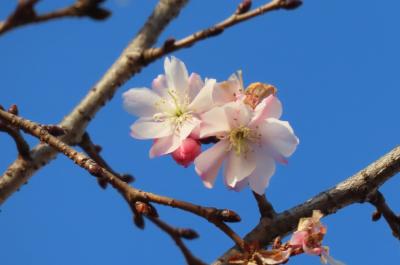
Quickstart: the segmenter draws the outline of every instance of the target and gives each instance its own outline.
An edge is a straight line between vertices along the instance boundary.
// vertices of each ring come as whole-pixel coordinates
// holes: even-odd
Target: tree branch
[[[376,190],[368,199],[368,200],[371,204],[375,206],[379,214],[382,214],[392,231],[394,237],[395,237],[400,240],[400,217],[395,214],[390,208],[387,204],[385,199],[381,192],[377,191]]]
[[[99,6],[105,0],[78,0],[73,4],[67,7],[63,8],[47,13],[38,15],[35,10],[35,6],[40,0],[20,0],[16,8],[12,14],[4,21],[0,22],[0,35],[1,35],[9,31],[27,24],[34,24],[51,20],[64,18],[71,17],[87,17],[91,18],[95,20],[103,20],[109,17],[111,12]]]
[[[60,124],[60,127],[65,128],[68,133],[61,138],[65,143],[73,145],[79,143],[90,121],[95,115],[113,96],[116,90],[143,67],[143,63],[141,59],[141,55],[144,50],[152,46],[156,41],[158,37],[171,20],[177,16],[188,0],[160,0],[153,12],[145,24],[133,40],[123,52],[117,60],[70,114],[68,114]],[[45,144],[38,144],[31,152],[32,161],[18,159],[12,163],[0,179],[0,206],[10,196],[22,186],[35,172],[55,158],[57,153],[54,149]]]
[[[365,203],[371,195],[375,193],[380,186],[400,171],[400,145],[382,157],[354,175],[332,188],[321,193],[301,204],[279,214],[273,219],[263,218],[257,226],[248,233],[245,237],[245,242],[259,242],[263,247],[268,245],[278,236],[282,237],[294,231],[300,218],[310,216],[313,210],[320,210],[325,216],[335,213],[339,210],[353,203]],[[232,248],[212,264],[217,265],[225,264],[229,257],[238,253],[237,248]]]
[[[272,205],[267,199],[265,195],[260,195],[254,192],[252,192],[257,203],[259,209],[260,215],[263,219],[263,217],[272,219],[273,218],[276,216],[276,213]]]
[[[170,39],[165,41],[163,46],[158,48],[151,48],[146,50],[143,55],[143,60],[148,63],[154,61],[154,60],[174,51],[184,48],[192,47],[196,43],[202,40],[219,35],[225,30],[237,24],[278,9],[292,9],[301,5],[301,1],[295,0],[273,0],[253,10],[248,11],[250,7],[249,4],[242,4],[246,2],[251,4],[251,1],[244,1],[240,4],[235,12],[231,16],[209,28],[201,30],[179,40]]]
[[[241,220],[239,216],[233,211],[225,209],[222,210],[211,207],[204,207],[187,202],[139,190],[130,186],[105,168],[102,167],[92,159],[82,153],[78,152],[68,145],[59,139],[53,136],[39,124],[33,122],[4,111],[0,109],[0,120],[21,129],[27,133],[37,137],[41,142],[46,143],[59,152],[64,154],[79,166],[86,170],[95,177],[104,179],[116,189],[123,197],[134,212],[136,207],[136,202],[142,202],[149,203],[151,202],[179,209],[190,212],[203,218],[216,226],[236,243],[239,248],[243,249],[244,245],[243,240],[224,222],[237,222]]]

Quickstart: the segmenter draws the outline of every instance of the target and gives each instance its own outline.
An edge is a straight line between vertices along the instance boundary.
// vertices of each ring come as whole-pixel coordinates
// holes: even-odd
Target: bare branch
[[[400,171],[400,145],[382,157],[354,175],[332,188],[320,193],[311,199],[299,205],[279,214],[273,219],[263,218],[258,225],[247,234],[245,238],[245,242],[258,242],[263,246],[269,245],[278,236],[282,237],[294,231],[300,218],[310,216],[313,210],[320,210],[325,215],[330,215],[347,206],[354,203],[365,203],[371,195],[375,193],[380,186]],[[226,252],[223,256],[213,263],[215,265],[225,264],[229,257],[238,253],[238,249],[232,248]]]
[[[395,214],[390,208],[387,204],[385,199],[381,192],[377,191],[376,190],[368,199],[368,201],[376,207],[378,213],[383,215],[383,216],[390,227],[394,236],[398,239],[400,239],[400,217]]]
[[[243,250],[244,242],[225,222],[236,222],[240,221],[240,217],[233,211],[225,209],[223,210],[210,207],[204,207],[187,202],[139,190],[130,186],[119,178],[84,154],[78,152],[64,142],[48,133],[49,132],[38,124],[4,111],[0,109],[0,120],[17,127],[36,137],[41,141],[48,144],[54,149],[70,158],[74,163],[88,171],[93,176],[104,179],[116,189],[123,197],[130,206],[132,210],[136,209],[136,202],[155,203],[179,209],[190,212],[203,218],[212,223],[228,236]]]
[[[151,48],[145,51],[143,55],[143,60],[148,63],[153,61],[158,58],[162,57],[164,55],[180,49],[190,47],[202,40],[219,35],[225,30],[237,24],[278,9],[293,9],[290,7],[298,7],[301,1],[285,0],[273,0],[255,9],[250,11],[249,1],[245,1],[240,4],[235,12],[231,16],[209,28],[201,30],[179,40],[169,39],[165,41],[163,46],[158,48]],[[296,6],[292,5],[296,2]]]
[[[51,20],[64,18],[71,17],[87,17],[91,18],[95,20],[103,20],[109,17],[111,12],[99,6],[105,0],[78,0],[73,4],[67,7],[63,8],[47,13],[38,15],[35,10],[35,6],[40,0],[21,0],[12,14],[4,21],[0,23],[0,35],[1,35],[13,29],[29,24],[34,24]]]
[[[152,46],[156,41],[158,37],[171,20],[176,17],[187,2],[187,0],[160,0],[153,12],[145,24],[133,40],[123,52],[117,60],[80,103],[75,108],[70,114],[65,117],[59,126],[65,129],[68,133],[61,138],[65,143],[74,145],[80,142],[81,138],[84,133],[89,122],[94,116],[113,96],[116,90],[130,78],[134,74],[138,72],[144,65],[141,59],[141,55],[144,50]],[[54,149],[45,144],[40,144],[31,151],[32,161],[18,159],[12,163],[0,179],[0,205],[12,194],[20,188],[35,172],[55,158],[57,153]]]
[[[187,233],[185,234],[191,233],[192,235],[194,231],[185,229],[185,230],[175,228],[166,223],[160,219],[156,217],[147,216],[147,218],[151,221],[158,227],[169,235],[174,241],[181,251],[185,258],[188,265],[206,265],[206,263],[205,263],[193,255],[189,249],[187,248],[182,239],[182,234]]]

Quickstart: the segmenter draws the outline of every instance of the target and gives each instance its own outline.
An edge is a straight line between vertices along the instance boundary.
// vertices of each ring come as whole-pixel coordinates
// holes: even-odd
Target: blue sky
[[[398,145],[400,128],[398,107],[400,95],[399,85],[400,39],[398,32],[400,3],[396,1],[336,1],[307,1],[302,8],[292,12],[280,11],[257,18],[228,30],[221,35],[173,54],[185,62],[189,70],[220,80],[226,79],[235,70],[242,69],[245,83],[260,81],[276,85],[284,108],[283,120],[289,120],[300,140],[300,145],[287,166],[279,166],[266,194],[279,212],[306,200],[350,176]],[[130,210],[113,189],[101,190],[91,176],[64,157],[60,157],[36,174],[25,186],[0,208],[0,259],[2,265],[131,264],[185,264],[182,256],[170,238],[148,223],[144,232],[132,226]],[[105,3],[113,12],[113,17],[100,23],[84,19],[65,20],[21,28],[0,37],[0,105],[7,106],[16,102],[22,116],[43,123],[57,123],[74,107],[117,57],[149,15],[156,1],[123,1],[110,0]],[[149,86],[153,78],[163,72],[162,59],[149,66],[122,87],[111,102],[105,106],[88,128],[93,140],[103,146],[103,155],[116,170],[136,175],[136,187],[200,204],[233,209],[242,216],[243,222],[231,226],[243,236],[258,222],[258,210],[249,190],[238,193],[229,191],[223,186],[220,175],[213,190],[205,189],[192,167],[185,170],[168,157],[149,160],[147,153],[152,141],[133,140],[129,135],[129,127],[135,118],[123,111],[121,94],[129,88]],[[328,227],[325,243],[331,247],[332,256],[349,264],[391,264],[400,258],[399,244],[384,221],[371,222],[372,207],[366,204],[352,206],[324,219]],[[240,1],[197,1],[193,0],[162,35],[158,44],[170,36],[178,38],[210,25],[228,16]],[[195,228],[201,237],[187,244],[195,254],[210,263],[232,245],[231,241],[205,221],[184,212],[158,207],[161,216],[174,225]],[[4,171],[17,155],[13,142],[5,135],[0,135],[0,170]],[[381,188],[391,206],[400,212],[399,190],[400,180],[397,175]],[[74,2],[43,0],[38,9],[45,11]],[[289,264],[319,264],[318,258],[304,255],[292,259]],[[15,1],[1,1],[0,17],[4,18],[12,9]],[[38,143],[35,139],[27,137],[32,145]],[[253,1],[257,5],[264,1]]]

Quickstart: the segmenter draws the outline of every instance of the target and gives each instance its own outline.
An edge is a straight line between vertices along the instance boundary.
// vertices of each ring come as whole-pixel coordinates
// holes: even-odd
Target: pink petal
[[[173,89],[176,90],[177,94],[182,98],[185,93],[185,91],[188,87],[188,78],[189,78],[187,70],[185,64],[181,61],[175,57],[172,56],[170,59],[166,57],[164,64],[165,73],[169,89]]]
[[[268,118],[274,118],[279,119],[282,113],[282,107],[281,103],[278,98],[273,95],[270,95],[262,100],[256,107],[254,111],[255,113],[250,123],[250,126],[256,126]]]
[[[174,134],[169,135],[169,136],[157,139],[155,139],[154,143],[149,152],[149,157],[152,158],[163,155],[168,154],[174,151],[181,145],[181,141],[178,135]]]
[[[208,79],[205,84],[204,86],[189,105],[188,108],[196,113],[202,113],[209,110],[213,107],[213,102],[212,95],[214,88],[215,82],[217,82],[213,79]]]
[[[185,121],[179,129],[179,131],[180,139],[183,140],[187,138],[196,128],[200,126],[200,122],[202,122],[198,119],[199,118],[193,117],[189,120]]]
[[[207,150],[203,152],[196,158],[194,162],[196,171],[203,181],[204,185],[208,188],[212,188],[213,186],[220,167],[221,167],[224,160],[227,154],[227,150],[229,145],[229,141],[222,140],[217,143]]]
[[[167,81],[165,75],[158,75],[157,78],[154,79],[152,83],[152,87],[153,91],[154,91],[162,97],[164,98],[167,97],[168,93],[168,86]]]
[[[207,112],[201,115],[202,125],[201,123],[200,130],[200,137],[203,138],[217,135],[222,134],[229,131],[230,127],[228,119],[226,115],[226,113],[223,107],[214,107],[214,108]]]
[[[241,181],[248,176],[255,170],[256,166],[256,160],[254,156],[254,153],[250,151],[245,154],[238,155],[234,150],[230,150],[228,158],[224,170],[224,175],[227,185],[232,188],[236,186],[237,183]]]
[[[242,78],[241,71],[239,71],[235,73],[226,81],[218,83],[215,88],[213,94],[213,100],[216,105],[221,105],[232,101],[236,101],[240,95],[241,94],[243,93],[243,83]]]
[[[295,135],[291,127],[288,122],[279,120],[274,118],[268,118],[264,123],[260,124],[259,129],[262,135],[262,141],[265,146],[273,147],[278,153],[286,157],[289,157],[295,151],[297,146],[299,143],[299,139]]]
[[[301,247],[305,241],[308,235],[308,232],[306,231],[298,231],[294,232],[289,242],[290,245],[296,247]]]
[[[261,195],[265,193],[265,189],[268,187],[270,179],[275,172],[275,164],[274,160],[270,157],[269,156],[261,157],[258,153],[257,165],[254,171],[248,178],[251,189],[258,194]]]
[[[173,133],[173,129],[169,121],[156,122],[151,119],[147,118],[139,118],[131,127],[131,136],[137,139],[147,139],[162,138],[172,134]]]
[[[195,74],[197,73],[192,73],[189,77],[189,86],[188,88],[189,102],[192,102],[195,97],[199,94],[200,90],[204,87],[204,83],[200,76],[201,75]]]
[[[235,101],[237,102],[233,102],[225,104],[224,107],[226,114],[226,116],[230,125],[230,128],[236,128],[242,126],[247,126],[249,123],[252,115],[250,107],[241,101]]]

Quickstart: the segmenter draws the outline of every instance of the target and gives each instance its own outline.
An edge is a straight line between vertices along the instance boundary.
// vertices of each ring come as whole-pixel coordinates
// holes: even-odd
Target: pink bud
[[[201,146],[199,142],[198,141],[191,138],[186,138],[182,143],[180,147],[173,152],[172,155],[173,159],[179,164],[185,167],[188,167],[195,159],[201,152]]]

